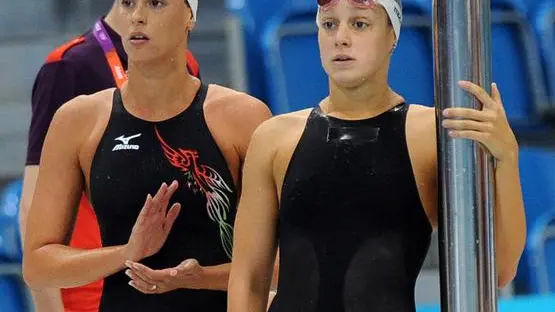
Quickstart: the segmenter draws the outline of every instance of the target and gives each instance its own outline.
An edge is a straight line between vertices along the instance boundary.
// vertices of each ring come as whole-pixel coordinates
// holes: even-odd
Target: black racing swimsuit
[[[169,184],[174,180],[179,181],[179,187],[169,203],[179,202],[182,208],[165,244],[158,253],[140,262],[152,268],[157,269],[173,267],[190,258],[197,259],[202,266],[210,266],[231,262],[232,237],[237,201],[237,194],[232,177],[222,153],[211,134],[205,120],[203,108],[208,86],[202,84],[191,106],[177,116],[161,122],[149,122],[133,116],[124,109],[119,89],[114,92],[113,106],[109,122],[93,159],[90,177],[91,201],[98,219],[103,246],[113,246],[127,243],[133,226],[148,194],[154,195],[164,181]],[[158,295],[145,295],[128,285],[130,279],[121,271],[105,279],[99,312],[114,311],[136,311],[225,312],[227,308],[227,293],[222,291],[194,290],[178,290]]]
[[[304,131],[290,162],[283,185],[280,207],[279,230],[280,264],[278,291],[270,312],[415,312],[414,291],[416,280],[428,250],[432,229],[422,206],[410,161],[405,132],[408,105],[402,104],[371,119],[351,121],[325,116],[318,107],[310,114]]]

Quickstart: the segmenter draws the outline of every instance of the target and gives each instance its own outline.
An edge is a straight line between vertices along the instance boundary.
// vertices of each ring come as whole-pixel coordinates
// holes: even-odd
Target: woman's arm
[[[502,102],[500,93],[496,85],[492,83],[492,97],[483,89],[471,82],[460,82],[461,87],[467,91],[483,104],[483,110],[476,110],[460,108],[449,109],[444,111],[445,120],[443,126],[449,129],[452,137],[470,139],[480,143],[495,157],[497,164],[495,171],[496,194],[495,217],[495,233],[496,261],[498,272],[498,286],[503,287],[513,280],[519,261],[525,245],[526,237],[526,224],[519,172],[518,161],[518,143],[509,124]]]
[[[262,312],[266,311],[277,245],[276,238],[276,229],[278,217],[278,197],[273,177],[273,165],[274,149],[268,145],[273,143],[270,126],[266,123],[257,129],[252,139],[246,158],[244,169],[243,191],[238,210],[235,226],[233,256],[228,291],[228,312]]]
[[[54,287],[58,288],[79,286],[99,279],[117,271],[122,268],[125,260],[123,247],[106,248],[88,251],[67,247],[76,212],[84,187],[84,182],[79,160],[79,148],[83,143],[84,137],[78,126],[79,114],[78,109],[87,106],[83,97],[79,97],[61,107],[56,113],[46,136],[36,188],[28,218],[24,248],[23,271],[25,279],[31,288]]]
[[[90,116],[85,112],[93,100],[87,97],[78,97],[61,107],[55,115],[46,137],[36,189],[28,217],[24,248],[23,273],[27,284],[32,288],[66,288],[80,286],[99,280],[124,268],[125,260],[140,260],[149,253],[156,252],[163,243],[180,207],[173,207],[167,217],[162,217],[156,209],[165,204],[178,186],[162,187],[154,197],[149,196],[133,230],[129,243],[125,245],[88,250],[81,250],[68,247],[69,238],[78,206],[84,187],[84,180],[79,159],[79,151],[90,131],[86,125],[90,125]],[[148,236],[144,233],[150,229],[155,231]],[[166,209],[160,209],[165,215]]]
[[[498,162],[495,172],[496,188],[495,222],[496,252],[498,279],[498,286],[503,287],[510,283],[515,276],[520,258],[525,244],[526,236],[526,226],[518,163],[517,151],[515,151],[515,158]]]

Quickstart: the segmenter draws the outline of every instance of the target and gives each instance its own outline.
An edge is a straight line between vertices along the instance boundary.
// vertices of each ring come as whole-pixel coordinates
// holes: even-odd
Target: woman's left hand
[[[129,261],[125,263],[128,268],[125,273],[131,280],[128,284],[144,294],[162,294],[173,290],[182,288],[195,289],[201,289],[201,287],[203,269],[196,259],[187,259],[177,266],[173,268],[158,270],[154,270],[139,263]]]
[[[459,86],[475,97],[483,105],[483,109],[479,110],[464,108],[455,108],[445,109],[443,113],[444,118],[443,127],[449,130],[449,136],[456,138],[464,138],[473,140],[482,144],[495,157],[498,162],[508,161],[515,161],[518,153],[518,144],[515,136],[509,124],[502,102],[500,93],[495,83],[492,84],[492,96],[488,95],[484,89],[473,83],[466,81],[460,81]]]

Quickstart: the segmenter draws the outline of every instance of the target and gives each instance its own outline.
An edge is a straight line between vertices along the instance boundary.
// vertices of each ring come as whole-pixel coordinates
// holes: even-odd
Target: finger
[[[481,87],[471,82],[467,81],[460,81],[459,86],[474,96],[477,100],[481,102],[484,108],[491,108],[496,107],[496,106],[494,101],[486,91]]]
[[[142,293],[147,294],[154,294],[158,293],[158,288],[154,285],[149,285],[143,282],[135,280],[133,280],[128,283],[129,285]]]
[[[479,132],[478,131],[466,130],[460,131],[454,130],[450,131],[449,130],[449,135],[454,138],[460,138],[469,139],[481,143],[485,146],[487,146],[487,142],[489,137],[489,133]]]
[[[178,188],[179,184],[178,181],[174,180],[170,185],[168,188],[168,194],[170,198],[175,192]]]
[[[175,277],[178,273],[177,268],[169,268],[160,270],[156,270],[150,274],[149,273],[150,277],[144,275],[144,272],[142,275],[140,270],[138,270],[131,265],[130,264],[131,269],[126,270],[126,275],[135,280],[143,281],[147,285],[157,285],[159,289],[167,289],[166,285],[170,284]]]
[[[174,180],[170,185],[168,188],[166,193],[160,203],[159,211],[162,212],[166,213],[168,208],[168,204],[171,198],[174,194],[178,188],[179,185],[177,181]]]
[[[176,204],[173,204],[168,213],[164,222],[164,226],[163,227],[166,232],[168,235],[173,225],[179,214],[181,207],[182,206],[178,203],[174,203]]]
[[[165,182],[161,184],[161,185],[157,192],[153,198],[153,201],[156,208],[157,211],[159,207],[159,206],[167,191],[168,187],[168,186]]]
[[[496,112],[489,110],[485,110],[485,111],[468,108],[450,108],[443,111],[443,116],[447,118],[460,119],[466,119],[484,122],[494,122],[496,119]]]
[[[127,263],[126,261],[126,266],[133,271],[133,273],[137,274],[140,278],[148,283],[153,284],[158,284],[163,282],[164,280],[163,276],[161,277],[156,270],[153,270],[139,263],[133,262]]]
[[[492,83],[492,97],[493,99],[498,105],[503,106],[502,100],[500,92],[496,83]]]
[[[136,224],[141,225],[144,223],[145,217],[147,215],[148,215],[152,207],[153,203],[153,197],[149,194],[148,194],[144,204],[137,218]]]
[[[489,122],[480,122],[472,120],[443,120],[442,124],[444,128],[454,130],[471,130],[483,132],[491,132],[493,129],[493,123]]]
[[[125,274],[133,281],[135,281],[144,285],[152,285],[157,284],[152,281],[149,281],[145,279],[131,269],[127,269],[126,271],[125,269]]]
[[[163,283],[161,281],[157,281],[150,278],[141,272],[134,269],[129,269],[125,272],[130,271],[131,273],[135,278],[133,278],[134,280],[143,281],[145,284],[150,285],[159,285]]]

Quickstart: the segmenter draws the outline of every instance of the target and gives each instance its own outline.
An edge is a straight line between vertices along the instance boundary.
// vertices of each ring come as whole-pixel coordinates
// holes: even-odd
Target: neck
[[[380,75],[379,77],[369,78],[363,83],[354,87],[348,87],[340,86],[330,79],[330,97],[322,103],[323,109],[328,113],[334,113],[341,117],[348,119],[361,119],[374,117],[405,101],[402,97],[389,88],[387,81],[387,75]]]
[[[188,74],[187,72],[184,49],[180,48],[178,53],[177,51],[174,56],[165,56],[159,57],[157,61],[139,62],[129,59],[128,72],[128,82],[122,89],[122,95],[127,108],[136,112],[145,118],[151,119],[166,118],[168,114],[172,114],[183,109],[185,105],[190,104],[196,93],[198,84],[198,80]]]
[[[116,11],[116,6],[114,3],[114,5],[110,11],[106,16],[104,19],[104,22],[117,32],[116,33],[120,34],[121,32],[120,28],[117,22],[117,18],[115,16],[116,14],[115,9]]]

